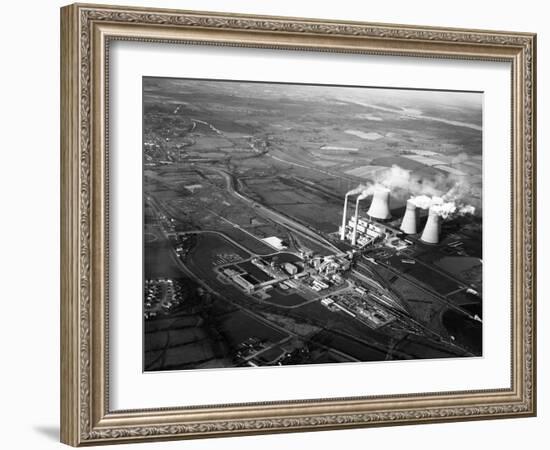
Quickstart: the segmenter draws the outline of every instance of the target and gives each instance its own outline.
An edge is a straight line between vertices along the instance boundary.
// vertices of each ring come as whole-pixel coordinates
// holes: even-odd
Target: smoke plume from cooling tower
[[[453,174],[435,174],[431,176],[419,175],[393,164],[392,167],[377,174],[373,182],[368,186],[382,185],[392,190],[392,196],[397,197],[419,196],[424,195],[431,197],[442,197],[446,201],[453,201],[459,203],[468,204],[472,198],[476,196],[473,188],[466,177]],[[454,158],[462,162],[469,157],[465,154],[460,154]]]
[[[443,219],[449,218],[457,210],[456,206],[454,202],[446,202],[441,198],[435,196],[432,200],[432,205],[430,208],[430,213],[434,213]]]
[[[465,206],[460,206],[458,211],[460,215],[473,215],[475,212],[475,207],[474,207],[471,205],[467,205]]]
[[[446,197],[437,197],[439,196],[429,197],[425,195],[421,195],[408,199],[421,209],[429,209],[433,208],[434,213],[438,214],[441,218],[446,219],[454,215],[460,215],[475,214],[475,207],[471,205],[458,204],[454,201],[447,201]]]
[[[420,196],[412,197],[408,200],[416,205],[416,207],[423,209],[427,209],[431,206],[432,202],[432,198],[426,195],[418,195]]]
[[[437,174],[430,177],[414,174],[409,170],[404,169],[394,164],[392,167],[377,173],[372,182],[360,185],[347,193],[356,194],[360,191],[367,191],[372,195],[377,188],[383,187],[391,190],[394,197],[416,196],[422,195],[433,196],[448,196],[454,200],[471,196],[471,188],[468,182],[464,178],[451,174]]]
[[[470,204],[472,199],[476,199],[477,195],[465,176],[437,174],[430,177],[415,174],[394,164],[392,167],[377,174],[373,182],[362,184],[347,193],[351,195],[363,193],[374,196],[376,191],[390,189],[392,197],[404,199],[408,197],[419,208],[426,210],[435,205],[434,212],[444,219],[456,215],[474,214],[476,210],[475,206]],[[461,153],[453,158],[452,163],[461,163],[469,159],[467,153]]]

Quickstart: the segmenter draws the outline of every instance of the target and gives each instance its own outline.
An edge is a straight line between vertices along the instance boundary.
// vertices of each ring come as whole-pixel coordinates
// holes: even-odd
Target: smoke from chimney
[[[354,195],[362,193],[363,191],[367,189],[367,186],[363,184],[360,184],[360,185],[353,189],[347,192],[346,195]]]
[[[342,223],[340,231],[340,236],[341,240],[345,240],[345,232],[347,217],[347,212],[348,200],[349,196],[363,193],[368,188],[365,184],[361,184],[353,189],[348,191],[345,195],[345,198],[342,219]]]

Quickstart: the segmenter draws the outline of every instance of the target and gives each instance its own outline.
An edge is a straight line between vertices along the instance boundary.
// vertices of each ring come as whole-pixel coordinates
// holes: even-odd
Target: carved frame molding
[[[355,22],[343,23],[321,20],[86,5],[62,7],[62,79],[62,150],[62,250],[62,329],[61,338],[62,400],[61,410],[62,441],[75,446],[144,440],[295,431],[507,417],[532,416],[536,412],[535,289],[536,234],[535,109],[535,67],[536,36],[532,34],[361,23]],[[107,262],[108,244],[105,231],[108,226],[107,167],[108,112],[105,107],[109,42],[115,39],[258,47],[264,48],[510,61],[513,73],[513,142],[512,147],[513,169],[512,259],[513,297],[512,388],[507,390],[415,394],[400,396],[286,402],[185,409],[114,412],[108,406]]]

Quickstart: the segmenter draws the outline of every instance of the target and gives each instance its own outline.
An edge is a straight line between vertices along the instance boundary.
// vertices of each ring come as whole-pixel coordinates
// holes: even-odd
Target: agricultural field
[[[152,290],[143,301],[155,305],[146,311],[144,323],[144,369],[154,371],[273,365],[307,364],[481,355],[481,297],[471,293],[482,288],[482,93],[435,91],[145,77],[143,81],[143,222],[144,278],[154,283],[188,286],[175,297],[171,288]],[[438,227],[442,242],[431,246],[421,241],[420,230],[428,222],[428,209],[419,210],[418,234],[408,237],[407,250],[394,250],[378,237],[361,249],[354,240],[340,237],[339,227],[354,215],[365,217],[374,197],[368,189],[381,185],[391,190],[383,225],[397,235],[407,202],[412,196],[451,197],[473,211],[467,216],[445,218]],[[349,311],[320,304],[333,292],[353,291],[359,300],[361,289],[376,289],[376,282],[391,298],[384,307],[393,321],[378,328],[368,326]],[[373,285],[365,282],[376,269],[379,273]],[[293,271],[285,271],[284,262],[297,264]],[[350,262],[346,270],[341,269],[342,257]],[[355,191],[344,209],[344,197]],[[252,262],[265,261],[264,269]]]

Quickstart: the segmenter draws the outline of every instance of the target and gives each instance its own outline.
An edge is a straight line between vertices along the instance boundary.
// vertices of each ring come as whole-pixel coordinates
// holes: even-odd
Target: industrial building
[[[373,192],[370,206],[365,217],[359,215],[359,208],[360,202],[369,196],[368,191],[351,191],[346,194],[344,201],[344,206],[340,236],[341,240],[349,239],[353,246],[363,247],[372,243],[377,239],[384,238],[385,234],[382,227],[379,226],[378,222],[387,220],[391,218],[391,214],[389,205],[390,197],[390,190],[383,187],[377,187]],[[355,214],[347,222],[347,211],[348,197],[355,194],[359,194],[356,199],[355,210]]]
[[[347,240],[354,246],[361,248],[385,239],[392,239],[400,232],[409,235],[416,235],[420,232],[420,240],[425,243],[432,244],[439,243],[441,227],[441,219],[436,207],[430,207],[427,221],[422,231],[418,231],[419,217],[419,209],[413,200],[409,199],[406,204],[405,211],[398,231],[385,223],[391,218],[390,204],[391,192],[388,188],[377,186],[372,193],[372,199],[366,214],[361,215],[359,209],[361,201],[369,197],[371,191],[352,190],[345,195],[342,222],[339,232],[341,240]],[[354,215],[347,220],[348,199],[350,195],[357,195]]]
[[[250,293],[254,291],[255,285],[249,281],[245,279],[243,275],[235,275],[232,279],[235,283],[241,287],[248,293]]]
[[[372,221],[367,217],[357,217],[353,216],[349,220],[345,234],[346,238],[355,245],[362,247],[373,243],[377,240],[385,238],[386,234],[384,227],[380,226],[379,224]]]
[[[285,262],[283,266],[284,270],[290,275],[295,275],[298,271],[298,270],[297,266],[289,262]]]

